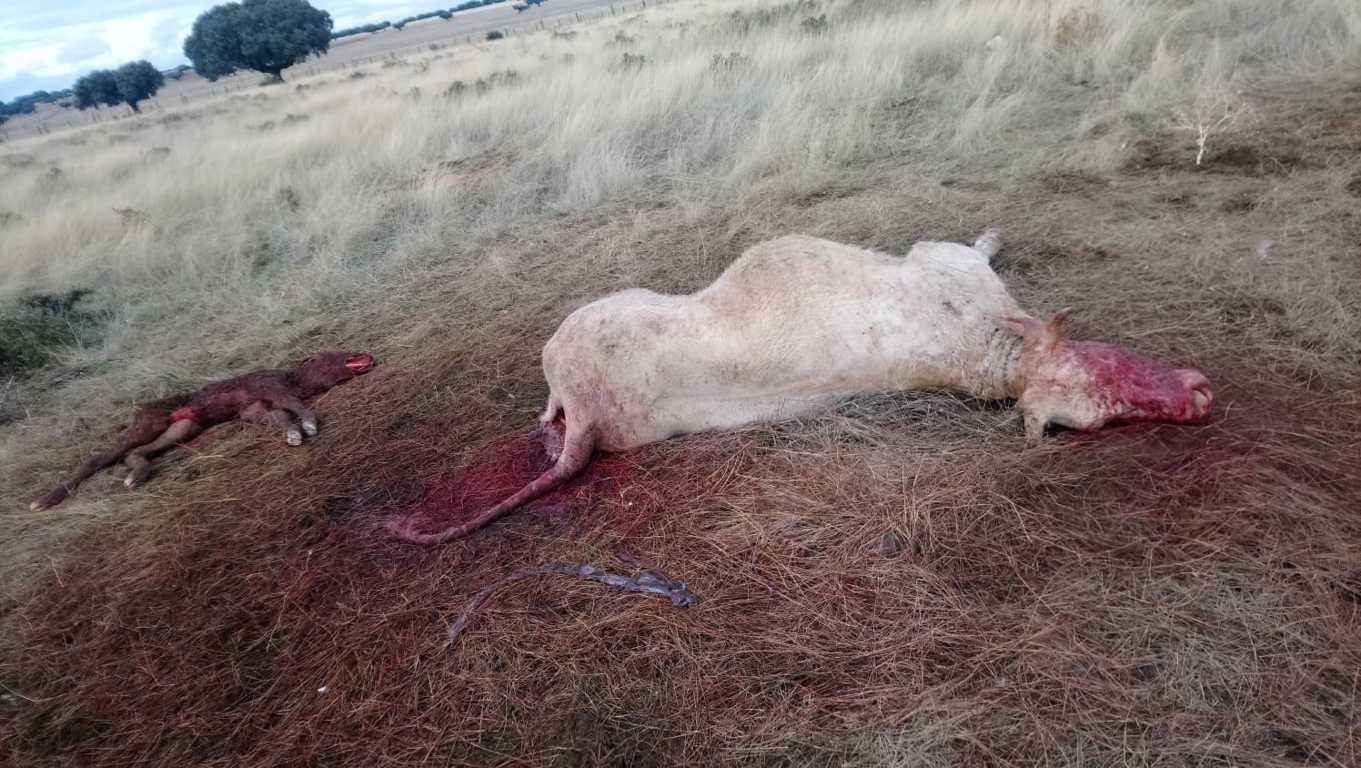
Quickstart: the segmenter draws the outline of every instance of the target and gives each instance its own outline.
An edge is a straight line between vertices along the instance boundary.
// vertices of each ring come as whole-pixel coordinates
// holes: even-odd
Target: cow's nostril
[[[1196,369],[1177,369],[1173,374],[1179,379],[1189,396],[1192,407],[1191,412],[1197,417],[1202,417],[1208,415],[1213,401],[1213,396],[1209,380]]]
[[[1209,408],[1212,401],[1212,397],[1207,388],[1197,387],[1193,392],[1193,398],[1198,410],[1203,411]]]

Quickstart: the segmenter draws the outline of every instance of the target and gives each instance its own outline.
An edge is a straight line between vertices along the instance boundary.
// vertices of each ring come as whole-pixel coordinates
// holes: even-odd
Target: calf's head
[[[371,370],[375,364],[374,358],[368,354],[343,351],[326,351],[307,358],[295,368],[295,376],[301,388],[310,393],[320,393],[334,386]]]
[[[1083,431],[1094,431],[1109,423],[1146,421],[1189,423],[1204,421],[1211,411],[1212,395],[1209,381],[1198,370],[1173,368],[1117,345],[1065,340],[1062,335],[1063,324],[1071,310],[1061,311],[1047,322],[1028,317],[1007,317],[1005,323],[1024,337],[1020,361],[1021,393],[1016,403],[1024,415],[1026,435],[1033,442],[1042,438],[1046,425],[1055,424]]]

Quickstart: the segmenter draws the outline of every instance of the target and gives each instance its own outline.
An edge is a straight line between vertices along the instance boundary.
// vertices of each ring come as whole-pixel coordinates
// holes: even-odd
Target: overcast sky
[[[59,90],[70,86],[76,78],[94,69],[109,68],[144,58],[163,70],[185,62],[181,45],[197,16],[222,0],[0,0],[0,101],[37,90]],[[313,6],[330,12],[337,29],[375,21],[389,20],[457,4],[456,0],[310,0]]]

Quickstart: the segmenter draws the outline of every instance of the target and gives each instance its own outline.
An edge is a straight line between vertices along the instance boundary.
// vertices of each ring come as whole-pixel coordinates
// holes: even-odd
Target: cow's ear
[[[1067,307],[1054,314],[1047,324],[1047,330],[1050,335],[1057,339],[1062,337],[1062,329],[1064,325],[1073,311],[1073,307]]]
[[[1010,315],[1002,317],[1003,324],[1023,337],[1025,349],[1033,351],[1044,351],[1052,346],[1049,341],[1051,337],[1048,324],[1033,317],[1022,315]]]
[[[1022,336],[1027,349],[1039,352],[1045,352],[1054,349],[1062,339],[1062,327],[1072,309],[1065,309],[1055,314],[1047,323],[1025,315],[1007,315],[1000,318],[1004,325]]]
[[[1046,349],[1053,349],[1063,339],[1063,327],[1073,310],[1069,307],[1061,310],[1053,315],[1051,319],[1043,325],[1042,338],[1038,340],[1039,346]]]
[[[1000,318],[1003,325],[1024,337],[1030,337],[1042,323],[1034,318],[1022,315],[1005,315]]]

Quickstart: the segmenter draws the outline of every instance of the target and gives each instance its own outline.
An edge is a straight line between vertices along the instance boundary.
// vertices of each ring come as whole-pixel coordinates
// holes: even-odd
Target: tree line
[[[37,104],[46,103],[55,103],[72,96],[74,92],[70,89],[65,89],[61,91],[51,92],[44,90],[38,90],[28,94],[16,97],[8,102],[0,101],[0,125],[3,125],[11,117],[34,112]]]
[[[401,29],[408,23],[434,17],[449,19],[453,14],[510,0],[466,0],[452,7],[406,17],[395,23],[386,21],[333,31],[331,15],[310,5],[306,0],[243,0],[216,5],[198,16],[182,48],[194,71],[211,82],[244,69],[260,72],[279,82],[283,70],[311,56],[326,53],[333,39],[390,28]],[[0,104],[0,124],[13,115],[33,112],[34,104],[74,97],[74,105],[81,110],[102,105],[127,104],[134,112],[140,111],[138,103],[153,96],[164,84],[167,76],[177,80],[187,68],[182,65],[164,74],[149,62],[141,59],[112,69],[97,70],[80,77],[70,89],[53,93],[39,91]],[[523,0],[515,5],[518,11],[546,0]]]
[[[395,22],[385,21],[340,29],[331,34],[332,40],[350,36],[380,31],[389,28],[400,30],[410,23],[417,21],[436,17],[446,20],[450,20],[453,14],[486,6],[507,2],[510,0],[468,0],[447,9],[440,9],[406,17]],[[524,0],[516,5],[517,9],[540,4],[547,0]]]

